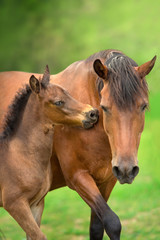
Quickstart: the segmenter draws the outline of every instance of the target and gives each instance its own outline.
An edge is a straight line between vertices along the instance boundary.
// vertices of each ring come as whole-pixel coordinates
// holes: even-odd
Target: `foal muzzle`
[[[83,123],[83,127],[86,129],[92,128],[93,127],[96,122],[97,124],[97,122],[99,118],[99,112],[98,110],[94,108],[94,109],[90,111],[85,113],[86,119],[82,121]]]

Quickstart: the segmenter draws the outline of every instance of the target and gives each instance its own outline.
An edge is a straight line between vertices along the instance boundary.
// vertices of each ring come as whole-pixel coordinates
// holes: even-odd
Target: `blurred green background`
[[[146,125],[143,133],[139,150],[139,158],[140,172],[132,185],[120,185],[118,182],[114,189],[109,200],[109,205],[118,215],[122,222],[122,240],[156,240],[160,239],[160,123],[160,87],[159,70],[160,66],[159,62],[160,26],[160,4],[159,0],[77,0],[0,0],[0,71],[7,71],[14,70],[34,72],[43,72],[45,64],[49,64],[52,74],[59,72],[75,61],[83,59],[98,51],[111,48],[121,50],[138,63],[141,64],[151,59],[155,55],[157,55],[157,61],[153,70],[147,78],[150,91],[150,110],[146,115]],[[42,229],[50,240],[85,240],[89,239],[88,234],[90,209],[76,193],[66,188],[49,193],[46,199],[46,204],[42,222]],[[3,232],[7,240],[14,240],[25,239],[25,235],[16,222],[2,209],[0,211],[0,228]],[[103,239],[108,239],[106,235]]]

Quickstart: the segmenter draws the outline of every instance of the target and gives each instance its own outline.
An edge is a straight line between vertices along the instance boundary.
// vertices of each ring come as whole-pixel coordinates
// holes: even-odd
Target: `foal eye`
[[[141,110],[142,112],[145,111],[148,106],[146,103],[141,105]]]
[[[60,106],[64,105],[64,101],[57,101],[53,103],[55,104],[53,105]]]

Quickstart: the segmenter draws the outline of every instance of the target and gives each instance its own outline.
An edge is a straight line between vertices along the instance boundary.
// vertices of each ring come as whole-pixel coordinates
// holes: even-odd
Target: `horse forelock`
[[[148,99],[148,88],[147,83],[145,79],[141,80],[138,75],[134,69],[134,67],[138,66],[136,62],[132,59],[122,53],[121,51],[117,50],[110,49],[108,50],[101,51],[90,56],[90,57],[86,59],[86,63],[90,62],[91,65],[93,70],[93,62],[98,58],[106,65],[109,70],[109,83],[110,95],[119,109],[127,109],[131,110],[132,108],[136,103],[136,99],[139,95],[141,97],[145,95]],[[100,93],[104,85],[102,79],[98,77],[96,80],[96,88],[100,96]]]
[[[126,56],[121,53],[111,53],[110,56],[105,63],[109,70],[109,77],[108,81],[109,83],[110,95],[119,109],[130,109],[130,111],[135,104],[136,104],[136,100],[138,96],[143,96],[142,92],[143,93],[148,97],[148,88],[145,79],[141,80],[136,72],[133,67],[137,66],[137,65],[133,60]]]

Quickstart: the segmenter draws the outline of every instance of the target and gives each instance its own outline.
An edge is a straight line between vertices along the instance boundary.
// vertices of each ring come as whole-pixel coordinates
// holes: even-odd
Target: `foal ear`
[[[100,60],[101,59],[96,59],[93,64],[94,69],[95,71],[98,75],[100,77],[106,80],[107,79],[108,71],[107,67],[103,64],[102,63]]]
[[[42,80],[41,82],[44,87],[47,87],[48,83],[49,85],[50,77],[50,73],[48,65],[46,65],[45,71],[43,75]]]
[[[29,82],[31,90],[35,93],[38,94],[40,93],[41,86],[39,81],[33,74],[30,78]]]
[[[138,67],[135,67],[135,69],[138,73],[141,78],[143,78],[148,74],[149,74],[152,69],[154,66],[156,60],[156,56],[153,56],[155,57],[151,60],[145,63]]]

